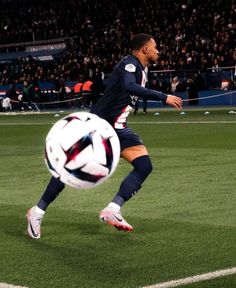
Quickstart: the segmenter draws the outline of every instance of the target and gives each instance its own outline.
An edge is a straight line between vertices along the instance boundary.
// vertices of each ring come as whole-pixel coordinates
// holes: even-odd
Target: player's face
[[[156,63],[159,57],[159,51],[157,50],[156,43],[154,39],[151,39],[150,41],[146,43],[147,54],[149,63],[152,64]]]

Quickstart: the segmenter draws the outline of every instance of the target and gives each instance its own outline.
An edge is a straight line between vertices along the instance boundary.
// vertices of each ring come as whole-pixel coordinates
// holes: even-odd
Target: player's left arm
[[[122,82],[123,88],[132,95],[141,96],[141,97],[145,97],[151,100],[162,101],[166,104],[167,96],[166,94],[159,91],[154,90],[143,87],[140,84],[136,83],[135,70],[136,68],[133,64],[129,64],[133,70],[127,71],[129,70],[123,69],[124,70],[120,71],[120,75]]]
[[[182,108],[182,100],[180,97],[163,93],[162,92],[146,88],[136,83],[135,73],[134,75],[135,70],[133,71],[122,71],[122,75],[123,81],[123,85],[126,91],[127,91],[131,94],[148,98],[148,99],[153,100],[161,101],[179,110],[183,109]]]

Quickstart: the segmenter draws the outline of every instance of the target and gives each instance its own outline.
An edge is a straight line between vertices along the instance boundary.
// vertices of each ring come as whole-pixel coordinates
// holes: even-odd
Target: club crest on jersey
[[[129,65],[128,63],[125,67],[125,70],[129,72],[135,72],[136,71],[136,67],[131,63]]]

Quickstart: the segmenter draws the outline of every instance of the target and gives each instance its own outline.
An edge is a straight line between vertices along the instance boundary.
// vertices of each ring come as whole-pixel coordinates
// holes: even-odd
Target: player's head
[[[148,34],[142,33],[136,35],[132,38],[130,47],[132,51],[133,55],[134,54],[142,55],[149,64],[153,64],[154,63],[158,60],[159,56],[159,52],[156,47],[156,43],[153,36]]]

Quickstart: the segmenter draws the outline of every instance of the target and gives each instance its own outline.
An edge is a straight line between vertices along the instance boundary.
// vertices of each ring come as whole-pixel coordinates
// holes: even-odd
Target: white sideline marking
[[[223,277],[230,275],[236,274],[236,267],[231,267],[233,268],[230,268],[222,270],[218,270],[214,272],[204,273],[206,274],[201,274],[180,279],[161,283],[143,287],[141,288],[167,288],[183,286],[183,285],[195,283],[199,282],[213,279]]]
[[[127,123],[130,124],[169,124],[236,124],[236,121],[166,121],[156,122],[152,121],[144,122],[135,122],[131,121]],[[25,122],[20,123],[18,122],[13,122],[9,123],[5,122],[6,123],[0,123],[0,126],[19,126],[32,125],[30,126],[37,125],[52,125],[56,123],[54,122],[49,123],[41,122],[37,122],[33,123]]]
[[[4,283],[0,283],[0,288],[28,288],[24,286],[16,286],[9,284]]]

